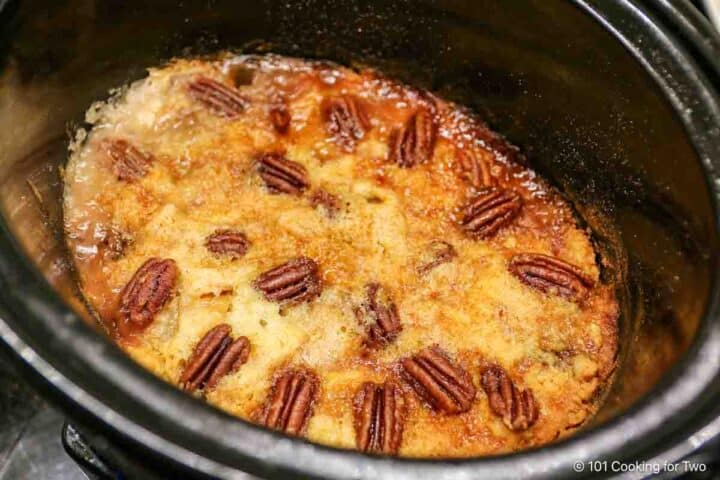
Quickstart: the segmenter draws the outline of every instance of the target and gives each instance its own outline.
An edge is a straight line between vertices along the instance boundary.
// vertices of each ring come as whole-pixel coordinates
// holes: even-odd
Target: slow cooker
[[[242,478],[245,472],[268,478],[381,478],[404,479],[549,478],[603,476],[602,462],[666,464],[683,458],[720,434],[720,62],[720,39],[689,2],[664,0],[309,0],[289,1],[175,0],[2,0],[0,6],[2,76],[0,98],[0,336],[30,381],[69,416],[100,456],[118,466],[127,478]],[[114,87],[143,77],[146,68],[179,56],[206,55],[225,48],[247,53],[271,52],[371,67],[470,107],[523,151],[525,159],[570,199],[606,260],[604,275],[617,281],[623,302],[617,377],[597,417],[580,434],[541,448],[500,456],[454,460],[375,457],[317,445],[280,435],[224,414],[158,380],[130,360],[101,333],[79,299],[62,238],[62,168],[67,156],[68,132],[83,124],[83,111]],[[643,477],[649,471],[614,472]]]

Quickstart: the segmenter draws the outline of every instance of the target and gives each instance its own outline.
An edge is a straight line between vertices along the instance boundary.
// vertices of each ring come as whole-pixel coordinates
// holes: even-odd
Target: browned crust
[[[329,298],[345,298],[351,308],[360,304],[363,286],[375,282],[388,282],[397,295],[392,304],[402,325],[381,348],[366,349],[366,331],[351,317],[343,326],[348,336],[357,335],[340,359],[307,367],[310,408],[299,413],[287,433],[353,448],[354,442],[331,441],[320,425],[330,417],[338,421],[353,409],[353,394],[365,382],[392,382],[403,390],[405,434],[401,445],[393,445],[392,452],[407,456],[468,456],[516,450],[549,442],[578,428],[591,417],[617,366],[618,312],[613,286],[598,283],[595,255],[564,200],[541,179],[532,176],[520,151],[479,121],[461,113],[456,106],[367,72],[354,73],[327,65],[301,66],[281,88],[271,82],[257,86],[272,69],[254,76],[253,83],[234,89],[216,66],[205,73],[225,87],[204,81],[187,118],[175,118],[174,128],[197,128],[206,122],[220,133],[224,145],[252,145],[246,158],[236,150],[213,147],[186,163],[171,155],[148,148],[154,163],[130,182],[113,179],[97,199],[106,211],[127,220],[121,230],[133,239],[168,202],[179,200],[161,184],[166,174],[189,191],[206,181],[226,197],[213,205],[212,195],[200,195],[181,207],[184,214],[211,217],[239,200],[232,192],[255,195],[286,208],[313,210],[334,250],[312,238],[302,240],[291,217],[280,217],[281,210],[266,213],[274,223],[257,237],[246,214],[241,221],[227,221],[204,233],[196,244],[203,251],[202,268],[232,269],[254,265],[255,294],[277,304],[288,327],[298,327],[294,311],[309,312],[303,322],[318,329],[271,363],[265,392],[270,400],[276,393],[278,376],[307,355],[306,349],[323,329],[313,322]],[[430,323],[410,302],[438,302],[453,309],[470,299],[462,274],[469,265],[482,270],[498,260],[504,271],[511,256],[537,251],[572,265],[588,293],[583,302],[567,301],[509,278],[506,288],[547,309],[550,319],[538,314],[532,323],[556,325],[565,314],[599,328],[600,346],[588,332],[578,328],[576,339],[554,331],[559,350],[529,350],[521,357],[504,361],[503,343],[462,344],[465,329],[477,328],[471,323],[463,326],[441,311]],[[351,188],[337,189],[338,177],[316,179],[318,168],[335,166],[342,155],[353,156],[355,180],[396,195],[408,221],[406,234],[411,241],[406,264],[395,277],[366,278],[347,237],[339,240],[333,232],[358,205],[344,202],[355,193]],[[471,391],[450,414],[428,406],[434,402],[416,394],[419,383],[396,370],[397,362],[410,357],[429,344],[403,340],[421,329],[424,336],[442,330],[454,341],[440,347],[463,368],[461,391]],[[129,281],[148,250],[146,231],[136,243],[123,245],[121,255],[99,255],[90,259],[74,256],[87,300],[112,329],[118,290]],[[518,383],[531,388],[540,413],[523,432],[510,431],[492,414],[485,394],[480,391],[480,365],[488,360],[498,361]],[[459,209],[488,186],[517,192],[523,208],[512,211],[490,235],[468,235],[463,230]],[[209,394],[207,400],[241,417],[252,418],[263,395],[246,402],[236,387],[256,359],[255,338],[248,334],[254,353],[244,368],[232,373]],[[593,368],[579,361],[595,363],[598,371],[575,385],[593,393],[559,393],[533,377],[542,374],[542,361],[553,361],[558,369]],[[349,93],[363,99],[361,115],[349,107],[343,110],[343,125],[362,125],[362,135],[328,126],[319,98],[338,98]],[[197,295],[202,306],[228,315],[237,292],[234,285]],[[280,293],[261,276],[295,258],[312,259],[314,267],[280,279]],[[145,363],[162,342],[152,328],[123,346]],[[71,253],[92,243],[71,217],[66,225]],[[187,290],[193,265],[178,257],[181,305],[194,300]],[[205,241],[213,231],[235,232],[219,250],[210,256]],[[422,251],[432,239],[451,246],[443,256],[423,260]],[[513,302],[497,308],[492,320],[507,329],[512,322]],[[323,143],[341,148],[317,148],[308,156],[296,156],[294,148]],[[315,95],[316,108],[295,116],[308,91]],[[388,209],[393,203],[373,192],[364,203]],[[205,181],[187,182],[187,172],[203,172]],[[269,153],[284,158],[268,166],[259,160]],[[345,372],[353,372],[352,381],[326,383]],[[172,317],[164,300],[153,315]],[[254,420],[267,423],[269,401]],[[243,243],[246,223],[250,225],[251,249]],[[271,118],[280,97],[282,101],[283,117]],[[419,298],[415,292],[429,284],[434,285]],[[70,179],[65,191],[78,194]],[[83,148],[95,148],[93,134]],[[332,70],[335,84],[324,81]],[[247,333],[232,327],[239,339]],[[417,119],[417,112],[429,112],[427,117]],[[375,92],[391,92],[387,100]],[[162,376],[178,378],[177,367],[171,374]],[[286,424],[269,426],[287,431]],[[427,381],[423,391],[436,387]],[[182,73],[174,81],[183,86]],[[480,163],[468,166],[468,157]],[[192,68],[207,68],[201,61]],[[257,125],[269,131],[254,132]]]

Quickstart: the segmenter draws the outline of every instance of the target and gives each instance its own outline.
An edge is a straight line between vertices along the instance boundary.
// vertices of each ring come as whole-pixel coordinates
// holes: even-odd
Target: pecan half
[[[438,266],[452,261],[457,255],[455,248],[450,243],[439,240],[434,240],[427,245],[424,250],[419,264],[416,269],[421,276],[426,274]]]
[[[539,416],[539,409],[532,393],[529,389],[519,389],[511,380],[504,369],[497,365],[491,365],[484,368],[481,373],[481,383],[488,397],[489,404],[493,412],[500,417],[508,428],[514,431],[521,431],[530,428],[537,420]]]
[[[226,256],[235,259],[239,258],[245,255],[249,247],[249,241],[244,233],[235,230],[223,229],[214,232],[206,238],[205,243],[206,248],[211,252],[217,255]]]
[[[312,414],[313,406],[318,394],[319,380],[314,373],[304,370],[290,370],[281,374],[274,382],[261,419],[262,425],[294,435],[301,434]]]
[[[413,113],[402,128],[398,131],[393,132],[390,138],[390,160],[402,167],[409,167],[427,162],[432,158],[434,151],[437,132],[437,125],[433,113],[426,108],[421,108]]]
[[[522,205],[520,196],[511,191],[493,187],[487,187],[479,190],[477,194],[465,208],[465,212],[461,224],[462,228],[471,236],[478,238],[487,238],[493,236],[502,228],[508,225],[518,214]]]
[[[361,101],[354,96],[345,94],[335,97],[324,99],[321,107],[323,119],[325,123],[327,133],[332,136],[337,144],[344,150],[348,152],[353,152],[358,142],[361,141],[370,127],[370,124],[366,113]]]
[[[582,301],[587,296],[594,285],[594,280],[583,272],[580,268],[554,257],[541,254],[524,253],[513,256],[508,265],[509,271],[524,283],[543,292],[558,295],[569,300],[575,300]]]
[[[277,133],[284,135],[288,132],[291,120],[290,114],[287,108],[284,104],[276,104],[271,107],[269,113],[269,117],[272,124]]]
[[[366,381],[358,391],[353,400],[354,412],[354,422],[357,446],[360,451],[375,453],[396,454],[401,444],[404,422],[404,401],[401,389],[394,384],[389,382],[380,385]]]
[[[462,169],[463,175],[470,185],[477,189],[484,187],[491,186],[493,182],[489,166],[484,160],[471,153],[459,151],[458,155],[460,159],[460,165]]]
[[[174,294],[178,272],[177,266],[174,260],[168,259],[151,258],[141,266],[120,293],[120,302],[119,315],[124,324],[131,324],[137,328],[145,328],[151,323],[156,315],[168,302]]]
[[[245,109],[248,103],[247,99],[240,94],[238,90],[222,83],[207,77],[200,77],[188,84],[188,92],[191,98],[200,103],[218,116],[229,118],[234,118],[241,114]]]
[[[365,342],[367,346],[374,348],[392,342],[398,335],[402,329],[397,309],[395,304],[390,296],[388,291],[378,283],[372,283],[366,286],[367,297],[365,302],[361,305],[357,312],[360,319],[367,327],[367,337]]]
[[[154,160],[153,155],[142,151],[124,139],[103,140],[102,145],[112,161],[112,169],[118,179],[119,180],[131,183],[145,176],[148,172]]]
[[[413,357],[402,359],[401,364],[411,383],[416,392],[434,408],[449,414],[457,414],[468,411],[471,407],[476,394],[476,389],[469,374],[461,367],[451,361],[446,353],[437,346],[433,346],[422,350]]]
[[[306,257],[298,257],[287,262],[260,275],[256,280],[254,284],[264,295],[267,300],[283,303],[297,303],[314,299],[321,293],[322,285],[319,277],[318,266],[315,261]]]
[[[266,153],[261,156],[258,163],[258,172],[271,193],[285,193],[294,195],[298,195],[310,186],[307,171],[304,166],[298,163],[287,159],[280,153]]]
[[[231,337],[231,327],[226,324],[220,324],[208,331],[196,346],[179,380],[181,387],[187,391],[203,390],[208,391],[214,387],[222,377],[234,372],[247,361],[250,351],[250,343],[246,336],[239,337],[233,341]]]

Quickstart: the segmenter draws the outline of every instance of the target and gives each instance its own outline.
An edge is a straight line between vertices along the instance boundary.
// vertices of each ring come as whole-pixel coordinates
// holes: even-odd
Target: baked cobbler
[[[331,446],[406,457],[467,457],[509,452],[547,443],[573,432],[591,417],[616,365],[618,308],[613,285],[600,281],[598,257],[587,231],[579,226],[568,203],[530,168],[520,152],[464,109],[424,91],[398,83],[373,70],[274,56],[225,56],[214,59],[176,60],[92,107],[86,113],[91,129],[78,131],[65,172],[65,229],[83,296],[111,336],[133,358],[156,375],[219,408],[251,422]]]

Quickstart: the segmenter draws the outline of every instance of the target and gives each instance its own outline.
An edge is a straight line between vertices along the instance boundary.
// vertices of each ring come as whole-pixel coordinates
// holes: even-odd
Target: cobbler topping
[[[330,64],[278,57],[221,55],[215,60],[179,60],[157,70],[86,113],[92,130],[79,134],[66,169],[65,210],[67,240],[85,298],[109,333],[128,354],[159,377],[229,413],[285,433],[329,445],[377,454],[416,457],[465,457],[509,452],[540,445],[568,436],[591,417],[616,365],[618,309],[613,287],[600,281],[596,255],[587,232],[579,227],[567,202],[531,169],[521,152],[463,109],[429,93],[393,81],[369,69],[352,70]]]

